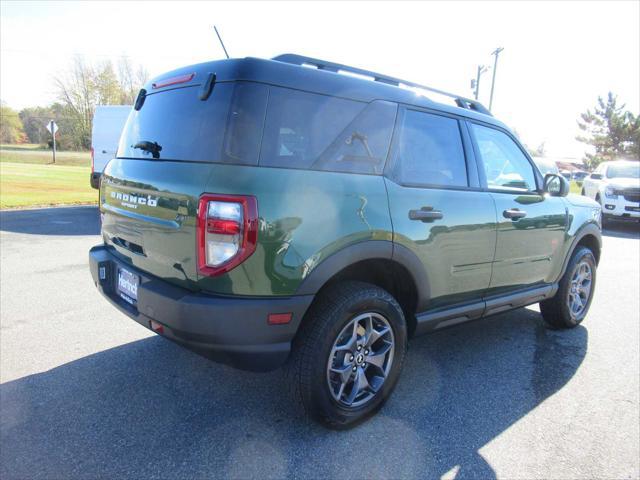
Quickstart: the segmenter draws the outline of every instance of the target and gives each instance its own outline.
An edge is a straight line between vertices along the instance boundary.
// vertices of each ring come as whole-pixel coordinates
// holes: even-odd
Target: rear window
[[[119,157],[151,159],[154,153],[135,147],[142,142],[157,143],[162,149],[155,153],[159,159],[214,162],[286,168],[382,174],[391,139],[397,106],[391,102],[377,101],[369,104],[323,95],[249,82],[216,83],[209,100],[201,101],[198,97],[198,87],[187,87],[148,95],[140,111],[133,111],[123,132],[118,153]]]
[[[132,110],[121,138],[118,151],[118,157],[149,159],[153,158],[152,153],[135,146],[141,142],[157,143],[162,149],[158,152],[160,159],[199,161],[221,161],[221,146],[223,141],[231,97],[233,92],[233,84],[227,83],[216,84],[212,93],[207,101],[201,101],[198,97],[199,86],[186,87],[147,95],[140,111]]]

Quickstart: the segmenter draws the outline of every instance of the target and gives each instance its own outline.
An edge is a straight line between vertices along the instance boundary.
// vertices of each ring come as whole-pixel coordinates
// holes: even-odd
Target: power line
[[[123,58],[187,58],[183,55],[173,55],[140,53],[140,54],[131,54],[120,53],[118,54],[98,53],[68,52],[62,51],[57,51],[53,53],[62,56],[100,57],[115,58],[113,57]],[[33,55],[43,57],[49,57],[53,54],[50,52],[31,50],[12,49],[0,49],[0,52]]]
[[[26,115],[27,119],[32,118],[38,119],[51,120],[51,118],[65,120],[73,120],[77,117],[63,117],[54,115],[46,116],[42,116]],[[20,115],[18,114],[2,114],[1,116],[2,118],[7,117],[20,117]]]

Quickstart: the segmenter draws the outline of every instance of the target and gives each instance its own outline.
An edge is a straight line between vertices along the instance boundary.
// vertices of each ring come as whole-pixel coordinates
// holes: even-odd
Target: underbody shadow
[[[398,388],[386,406],[376,416],[351,431],[331,432],[307,420],[288,396],[285,381],[280,371],[263,374],[244,372],[210,362],[159,337],[151,337],[97,353],[46,371],[0,385],[0,477],[4,478],[189,477],[279,478],[290,476],[305,478],[379,478],[438,477],[453,471],[457,477],[495,478],[495,472],[478,451],[564,386],[580,366],[587,351],[587,330],[581,326],[569,331],[546,331],[538,312],[522,309],[413,340]]]
[[[66,236],[87,235],[98,235],[100,231],[100,218],[97,205],[96,207],[58,207],[23,210],[6,210],[0,211],[0,231],[37,235],[62,235]]]
[[[632,222],[623,222],[609,221],[604,228],[602,232],[603,236],[621,238],[640,239],[640,222],[630,223]]]

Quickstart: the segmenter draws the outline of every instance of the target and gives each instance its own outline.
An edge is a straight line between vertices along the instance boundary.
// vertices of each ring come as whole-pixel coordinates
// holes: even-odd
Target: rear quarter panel
[[[382,176],[347,174],[316,171],[214,164],[203,193],[254,195],[257,199],[259,219],[258,245],[255,253],[240,265],[226,274],[216,277],[199,276],[198,283],[202,289],[224,294],[247,295],[289,295],[294,293],[302,281],[325,259],[346,246],[366,240],[392,240],[392,229],[384,183]]]

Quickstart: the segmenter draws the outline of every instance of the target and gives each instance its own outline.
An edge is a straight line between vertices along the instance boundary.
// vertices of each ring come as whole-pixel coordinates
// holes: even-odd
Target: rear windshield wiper
[[[157,142],[141,141],[132,146],[135,149],[140,149],[147,152],[151,153],[153,158],[156,159],[160,158],[159,152],[163,149]]]

